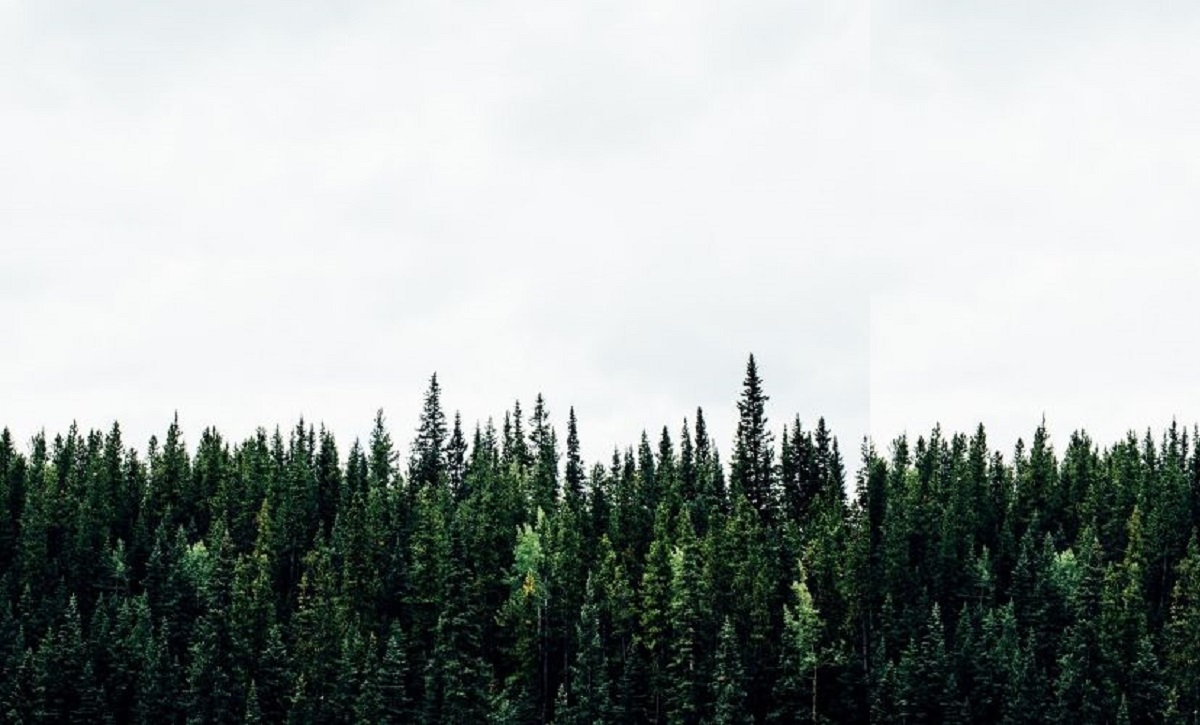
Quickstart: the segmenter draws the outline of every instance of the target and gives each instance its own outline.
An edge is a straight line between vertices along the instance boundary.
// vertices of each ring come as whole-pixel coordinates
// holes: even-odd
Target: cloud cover
[[[982,4],[826,2],[497,3],[8,3],[0,15],[0,228],[5,260],[0,270],[0,418],[18,434],[119,421],[139,445],[177,410],[191,439],[209,423],[236,437],[304,415],[347,439],[364,433],[381,405],[401,441],[414,424],[427,375],[438,370],[448,404],[472,423],[543,392],[559,423],[574,404],[590,459],[705,408],[722,450],[729,447],[745,354],[758,354],[775,422],[826,415],[851,455],[858,437],[986,423],[1004,447],[1046,415],[1054,426],[1086,425],[1108,439],[1129,427],[1192,418],[1200,393],[1185,362],[1200,346],[1182,316],[1191,305],[1197,152],[1196,16],[1189,11],[1125,10],[1115,4],[1011,5],[1001,13]]]

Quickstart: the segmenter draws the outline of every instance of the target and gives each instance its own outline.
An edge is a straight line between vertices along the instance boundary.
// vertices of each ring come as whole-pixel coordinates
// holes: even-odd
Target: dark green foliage
[[[612,719],[611,695],[607,661],[601,626],[601,614],[594,586],[590,578],[586,584],[585,596],[576,627],[577,654],[570,668],[566,685],[562,691],[566,699],[566,707],[558,713],[557,721],[577,725],[589,725],[606,722]]]
[[[768,421],[765,412],[765,404],[769,398],[764,393],[754,357],[751,355],[747,364],[742,396],[738,403],[739,419],[732,468],[732,482],[734,494],[744,495],[761,516],[770,517],[775,506],[772,435],[767,427]]]
[[[799,579],[792,585],[793,594],[792,601],[785,605],[779,671],[774,690],[775,708],[772,713],[772,720],[779,722],[815,723],[819,720],[817,695],[821,660],[820,643],[823,625],[805,581],[804,571],[801,567]]]
[[[411,696],[407,693],[411,674],[408,666],[407,641],[402,630],[398,624],[394,622],[388,628],[387,637],[377,675],[378,688],[383,705],[383,722],[400,723],[409,722],[413,716]]]
[[[571,506],[577,509],[582,507],[583,501],[585,472],[581,457],[576,415],[573,407],[569,409],[568,423],[567,454],[564,479],[566,499]]]
[[[448,427],[436,376],[430,379],[405,472],[381,411],[367,441],[340,454],[332,434],[300,421],[287,432],[260,429],[240,444],[206,428],[190,450],[177,419],[139,455],[122,441],[121,429],[34,436],[26,450],[0,431],[0,722],[511,722],[515,723],[924,722],[1200,722],[1200,437],[1172,424],[1160,437],[1129,435],[1106,450],[1076,431],[1058,456],[1044,422],[1008,457],[990,448],[985,430],[897,439],[885,454],[865,439],[851,497],[837,440],[822,419],[807,427],[794,417],[776,438],[769,426],[763,383],[753,358],[747,364],[728,479],[703,415],[614,451],[609,465],[584,463],[575,411],[568,411],[564,453],[541,395],[527,424],[518,402],[498,430],[489,421],[468,436],[458,415]]]
[[[446,472],[446,419],[440,403],[440,387],[435,373],[431,378],[425,397],[417,436],[412,445],[412,454],[409,466],[409,479],[411,484],[418,487],[439,485],[441,476]]]
[[[59,624],[46,633],[34,654],[32,662],[33,718],[39,722],[92,722],[99,717],[102,700],[85,643],[76,599],[72,596],[60,618]]]
[[[465,488],[465,481],[468,447],[462,427],[461,416],[456,412],[454,420],[453,430],[446,449],[446,465],[448,484],[455,499],[460,500],[465,497],[468,492]]]
[[[535,516],[540,511],[548,514],[552,512],[558,499],[558,463],[557,438],[549,420],[549,415],[543,397],[539,394],[536,399],[534,411],[531,420],[532,429],[529,435],[533,459],[533,466],[528,485],[531,516]]]
[[[732,725],[736,723],[747,723],[752,721],[748,706],[745,685],[745,674],[741,660],[742,652],[733,624],[727,617],[719,632],[713,675],[711,680],[710,693],[713,703],[710,721],[715,725]]]

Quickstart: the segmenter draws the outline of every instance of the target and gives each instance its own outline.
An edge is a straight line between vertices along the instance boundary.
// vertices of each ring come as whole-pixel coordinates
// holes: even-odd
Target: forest
[[[1200,435],[1175,423],[1101,446],[1082,431],[1052,442],[1044,423],[1007,452],[993,448],[983,430],[900,437],[880,448],[864,438],[849,462],[823,419],[776,426],[767,417],[765,385],[751,356],[736,404],[736,438],[722,455],[700,410],[593,465],[582,460],[576,413],[569,408],[562,438],[541,395],[527,416],[518,401],[501,419],[471,426],[444,411],[437,376],[430,379],[421,409],[398,440],[380,411],[368,440],[340,448],[332,432],[305,422],[231,442],[211,427],[187,442],[177,419],[140,452],[120,430],[38,434],[25,444],[0,435],[0,712],[5,722],[575,723],[680,723],[951,722],[1196,723],[1200,702]]]

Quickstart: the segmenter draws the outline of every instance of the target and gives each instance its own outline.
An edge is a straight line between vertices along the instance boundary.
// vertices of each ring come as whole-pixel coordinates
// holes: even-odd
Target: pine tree
[[[443,605],[436,627],[433,651],[426,665],[425,678],[425,698],[423,719],[430,722],[477,722],[486,719],[488,705],[485,694],[490,678],[490,671],[482,655],[481,613],[478,609],[481,601],[478,581],[470,576],[460,535],[454,536],[452,543],[453,565],[449,567],[442,596]]]
[[[259,725],[265,721],[259,701],[256,683],[251,680],[246,699],[246,706],[241,721],[247,725]]]
[[[157,527],[163,521],[170,528],[189,525],[192,513],[185,500],[185,493],[190,487],[191,467],[176,412],[168,429],[161,453],[150,457],[150,481],[143,506],[151,528]]]
[[[74,596],[68,602],[60,625],[46,634],[33,656],[33,669],[34,713],[41,722],[93,722],[100,714],[101,696],[94,678],[91,661],[85,647],[80,617]]]
[[[532,465],[533,460],[529,448],[524,429],[523,415],[519,399],[514,404],[511,414],[506,413],[503,431],[502,457],[505,469],[511,466],[522,472],[527,472]]]
[[[669,683],[668,718],[671,723],[697,723],[702,713],[707,693],[707,665],[711,647],[709,624],[711,602],[704,577],[701,547],[695,536],[690,516],[685,513],[680,519],[675,547],[671,553],[671,572],[669,616],[670,630],[668,671]]]
[[[606,635],[604,640],[613,692],[612,707],[607,721],[627,721],[638,717],[637,708],[643,669],[638,638],[639,613],[638,608],[638,597],[633,585],[633,577],[607,537],[602,535],[598,545],[597,570],[594,579],[602,624]]]
[[[585,473],[581,457],[576,415],[573,406],[569,410],[566,460],[564,480],[565,488],[565,497],[568,503],[577,510],[581,510],[583,499],[583,490]]]
[[[656,519],[655,536],[647,555],[641,586],[641,650],[644,654],[649,667],[648,680],[650,695],[647,717],[652,722],[659,722],[666,713],[668,652],[671,641],[670,610],[672,574],[671,559],[671,543],[667,529],[666,512],[663,508]]]
[[[387,640],[379,670],[379,689],[383,704],[383,720],[388,723],[406,723],[412,720],[412,700],[408,693],[408,681],[410,676],[407,653],[407,641],[403,631],[397,622],[392,622],[389,626]]]
[[[1176,711],[1190,722],[1200,721],[1200,546],[1194,531],[1188,547],[1187,555],[1178,565],[1178,576],[1173,593],[1170,614],[1165,630],[1165,656],[1169,680],[1171,684],[1171,695]]]
[[[584,601],[576,628],[576,638],[579,644],[578,652],[571,665],[567,685],[563,690],[566,694],[567,706],[565,711],[560,711],[559,721],[573,725],[593,725],[611,720],[610,686],[608,674],[608,667],[601,627],[601,613],[595,589],[590,576],[586,583]]]
[[[216,553],[213,558],[211,571],[203,585],[204,613],[195,628],[189,651],[190,666],[187,687],[187,708],[189,720],[200,722],[236,722],[245,710],[245,705],[239,699],[238,683],[234,681],[236,658],[235,643],[231,629],[231,617],[233,597],[234,559],[232,541],[224,530],[217,531]]]
[[[695,451],[697,482],[697,509],[700,516],[696,526],[699,533],[706,533],[713,518],[725,513],[728,509],[727,492],[718,454],[707,433],[707,427],[702,409],[697,408],[695,424]]]
[[[418,487],[439,486],[440,477],[446,470],[446,441],[447,435],[445,415],[441,406],[441,392],[436,373],[433,373],[424,397],[424,403],[416,438],[413,443],[409,469],[409,478],[411,485]]]
[[[713,705],[709,721],[717,725],[730,725],[736,723],[747,723],[752,721],[747,708],[744,671],[740,658],[740,648],[735,630],[730,620],[726,618],[719,632],[714,671],[710,691]]]
[[[776,707],[772,718],[778,722],[818,722],[818,678],[820,659],[818,649],[823,625],[805,581],[806,575],[801,564],[798,579],[792,585],[793,604],[785,605],[783,616],[783,635],[779,673],[774,692]]]
[[[315,462],[316,492],[316,514],[323,531],[327,534],[331,531],[341,497],[343,482],[343,478],[336,443],[332,433],[328,431],[322,426],[319,435],[319,447]]]
[[[179,694],[183,686],[178,660],[169,652],[169,644],[172,638],[167,621],[163,618],[153,630],[144,650],[140,653],[141,661],[138,667],[139,675],[137,685],[135,719],[140,723],[177,722],[180,714]]]
[[[1104,574],[1099,546],[1089,528],[1081,534],[1081,550],[1078,556],[1080,570],[1079,581],[1071,598],[1074,620],[1063,636],[1058,664],[1059,673],[1056,684],[1058,716],[1084,723],[1103,722],[1105,713],[1114,711],[1118,704],[1113,700],[1114,694],[1101,677],[1104,657],[1101,647],[1100,619]]]
[[[750,355],[748,360],[742,395],[738,403],[739,418],[732,470],[732,480],[735,492],[745,495],[761,516],[770,519],[774,508],[774,495],[772,477],[773,464],[772,435],[769,431],[764,407],[768,398],[763,391],[754,356]]]
[[[518,531],[515,545],[509,597],[500,615],[512,641],[509,657],[512,668],[505,686],[507,691],[506,698],[516,717],[523,721],[545,722],[548,718],[551,694],[549,684],[549,654],[547,648],[547,611],[550,593],[545,548],[546,518],[541,515],[536,528],[525,524]]]
[[[548,514],[552,513],[558,500],[558,456],[556,435],[549,421],[549,415],[543,397],[539,394],[536,399],[535,406],[531,420],[530,441],[533,453],[533,471],[529,482],[530,490],[529,499],[534,513],[540,510]]]
[[[394,448],[391,436],[386,427],[383,410],[379,409],[376,414],[369,441],[368,454],[368,487],[377,490],[386,490],[397,484],[398,480],[397,466],[398,454]]]
[[[465,488],[465,478],[468,447],[464,436],[460,414],[456,411],[454,419],[453,429],[446,449],[447,471],[448,480],[452,495],[456,500],[460,500],[466,496],[468,492]]]
[[[329,546],[319,540],[305,558],[305,570],[301,580],[298,607],[293,619],[295,638],[293,660],[296,664],[291,699],[291,717],[306,721],[327,721],[344,719],[345,713],[340,711],[339,686],[346,679],[341,670],[345,621],[345,612],[338,604],[335,574],[333,570]]]
[[[0,562],[4,562],[0,574],[5,573],[16,560],[19,538],[18,524],[20,520],[25,498],[25,472],[26,466],[24,458],[17,450],[10,432],[7,427],[0,434]]]
[[[263,648],[258,658],[256,674],[256,681],[259,707],[266,722],[279,722],[284,720],[288,709],[288,698],[293,688],[290,653],[284,641],[281,625],[275,624],[268,627]]]
[[[679,486],[678,493],[682,504],[687,508],[697,514],[703,514],[698,510],[697,501],[699,493],[698,480],[698,473],[695,448],[687,420],[685,419],[682,426],[680,436],[679,479]]]
[[[448,435],[434,377],[403,481],[381,411],[365,447],[354,442],[343,460],[332,434],[301,420],[288,431],[259,429],[238,444],[207,428],[191,455],[177,420],[144,453],[124,446],[121,428],[33,435],[25,453],[0,429],[0,720],[18,722],[477,722],[978,722],[1197,722],[1200,709],[1200,543],[1200,432],[1171,425],[1160,436],[1131,434],[1106,449],[1078,430],[1058,461],[1044,424],[1008,458],[990,448],[984,430],[896,439],[886,460],[865,438],[852,502],[847,500],[839,443],[821,418],[807,431],[796,417],[782,431],[777,468],[760,379],[752,358],[742,394],[730,485],[701,410],[673,441],[669,429],[614,450],[611,466],[583,467],[575,410],[569,411],[561,492],[556,435],[540,396],[527,429],[517,403],[502,427],[476,425],[469,446],[458,414]]]

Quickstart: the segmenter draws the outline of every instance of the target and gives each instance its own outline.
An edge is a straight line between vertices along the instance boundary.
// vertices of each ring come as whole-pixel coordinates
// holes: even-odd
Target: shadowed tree
[[[446,472],[446,442],[447,438],[446,419],[441,406],[441,390],[435,372],[431,377],[424,398],[424,402],[416,437],[413,442],[409,468],[410,485],[419,488],[439,485],[441,476]]]
[[[739,416],[733,460],[731,481],[735,494],[744,495],[761,516],[768,520],[772,518],[774,503],[772,473],[774,465],[773,460],[772,435],[768,429],[764,405],[769,398],[763,391],[754,356],[750,355],[748,360],[741,398],[737,405]]]

